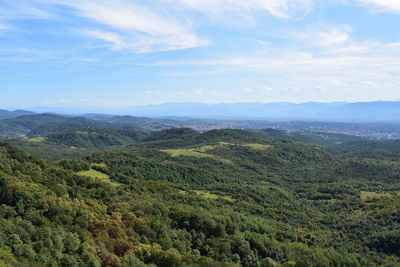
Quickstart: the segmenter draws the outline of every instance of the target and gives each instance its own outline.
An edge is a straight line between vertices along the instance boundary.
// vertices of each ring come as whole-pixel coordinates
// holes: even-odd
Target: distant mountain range
[[[370,102],[348,103],[341,102],[331,103],[320,103],[314,102],[298,104],[281,102],[275,103],[243,103],[221,104],[200,104],[196,103],[180,104],[169,104],[137,107],[133,107],[129,110],[131,114],[138,114],[148,116],[183,116],[197,118],[201,117],[206,118],[249,118],[260,119],[283,120],[310,120],[351,122],[370,121],[400,121],[400,102]]]
[[[378,101],[376,102],[358,102],[354,103],[342,102],[325,103],[315,102],[311,102],[298,104],[285,102],[263,103],[227,103],[215,104],[193,103],[171,103],[120,108],[48,108],[34,109],[34,111],[49,112],[82,114],[87,113],[104,113],[126,115],[153,117],[175,117],[198,118],[227,119],[257,119],[280,120],[301,120],[324,121],[353,122],[400,122],[400,101]]]
[[[162,116],[178,116],[196,118],[206,118],[245,119],[249,118],[256,119],[285,120],[307,120],[330,121],[356,122],[365,121],[400,121],[400,102],[368,102],[348,103],[344,102],[326,103],[311,102],[298,104],[282,102],[274,103],[236,103],[214,104],[188,103],[172,103],[166,104],[130,107],[126,111],[127,114],[153,117]]]

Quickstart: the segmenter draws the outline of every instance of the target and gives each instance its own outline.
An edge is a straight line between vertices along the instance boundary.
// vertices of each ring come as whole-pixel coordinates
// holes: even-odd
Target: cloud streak
[[[134,52],[147,52],[169,50],[177,50],[191,48],[206,45],[208,42],[199,38],[189,26],[176,20],[172,16],[162,15],[155,12],[144,6],[135,3],[131,1],[121,0],[112,1],[98,0],[82,0],[78,1],[72,0],[46,0],[47,3],[56,4],[70,7],[75,10],[75,15],[89,20],[92,24],[91,28],[81,29],[81,33],[85,33],[89,36],[111,43],[114,50],[130,50]]]
[[[355,0],[365,5],[374,7],[380,9],[380,11],[384,10],[394,12],[400,12],[400,1],[396,0]]]
[[[305,14],[309,13],[313,5],[313,0],[168,0],[166,1],[179,3],[187,7],[211,14],[214,14],[222,12],[265,11],[269,13],[273,16],[287,19],[300,14]]]
[[[344,33],[334,30],[329,32],[322,42],[319,36],[325,37],[325,35],[314,32],[304,32],[300,39],[305,40],[311,35],[317,36],[311,41],[316,48],[311,50],[292,47],[274,48],[266,54],[259,54],[255,52],[251,55],[231,57],[211,60],[179,62],[164,62],[158,64],[175,68],[191,68],[196,67],[201,69],[216,68],[220,71],[224,69],[226,73],[236,73],[237,77],[242,75],[238,73],[258,73],[267,79],[280,78],[275,84],[281,84],[282,88],[295,85],[304,88],[310,85],[317,91],[328,92],[328,88],[339,88],[345,90],[349,88],[361,88],[366,87],[366,83],[379,85],[385,88],[395,88],[400,72],[400,43],[396,42],[390,43],[385,43],[374,41],[355,41],[349,33]],[[272,90],[264,89],[264,93],[269,94]],[[324,85],[311,85],[316,83],[324,83]],[[296,44],[298,39],[292,40]],[[335,38],[342,35],[346,37]]]

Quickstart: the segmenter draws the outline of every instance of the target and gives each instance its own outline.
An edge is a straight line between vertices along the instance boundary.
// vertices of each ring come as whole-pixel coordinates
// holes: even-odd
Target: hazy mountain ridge
[[[380,102],[363,102],[351,103],[343,102],[325,103],[313,102],[297,104],[284,102],[268,103],[234,103],[212,104],[190,103],[172,103],[156,105],[129,107],[125,111],[130,114],[153,117],[166,116],[183,116],[197,118],[241,118],[286,119],[309,120],[320,120],[350,122],[384,121],[386,122],[393,121],[400,122],[400,101],[392,102],[378,101]]]
[[[49,111],[57,113],[72,114],[89,114],[94,118],[97,112],[124,115],[129,115],[141,117],[175,117],[198,118],[241,119],[300,120],[334,121],[343,122],[400,122],[400,101],[376,101],[374,102],[333,102],[329,103],[317,102],[294,103],[286,102],[276,102],[266,103],[254,102],[250,103],[244,102],[211,104],[190,102],[184,103],[170,103],[135,106],[117,108],[97,107],[51,107],[33,108],[32,110],[38,112]]]
[[[202,132],[214,129],[227,129],[231,128],[244,129],[261,129],[270,128],[288,131],[297,131],[301,130],[317,132],[329,132],[335,134],[341,134],[358,136],[376,139],[395,139],[400,138],[400,102],[381,102],[368,102],[348,103],[344,102],[324,103],[313,102],[297,104],[284,102],[270,103],[233,103],[215,104],[193,103],[171,103],[156,105],[139,106],[123,108],[116,110],[105,109],[100,113],[80,113],[83,115],[59,115],[64,113],[51,113],[33,114],[28,111],[16,111],[12,112],[2,111],[0,113],[15,116],[21,113],[25,115],[0,120],[0,138],[11,138],[27,136],[41,136],[52,133],[79,129],[83,127],[134,127],[154,131],[177,127],[187,127]],[[75,114],[85,110],[74,108]],[[114,115],[119,113],[125,115]]]

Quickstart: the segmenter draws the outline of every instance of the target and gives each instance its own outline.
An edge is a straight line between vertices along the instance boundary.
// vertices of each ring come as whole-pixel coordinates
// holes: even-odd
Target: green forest
[[[161,266],[355,266],[400,266],[400,141],[370,141],[348,136],[312,134],[305,132],[289,135],[279,131],[212,130],[201,133],[188,128],[176,128],[158,131],[143,130],[139,128],[111,127],[105,123],[80,127],[76,121],[72,124],[62,121],[42,126],[28,137],[4,140],[0,146],[0,266]],[[30,127],[26,125],[20,127],[21,131]]]

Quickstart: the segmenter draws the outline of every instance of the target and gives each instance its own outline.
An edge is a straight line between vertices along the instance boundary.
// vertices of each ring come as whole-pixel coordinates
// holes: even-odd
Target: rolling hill
[[[298,266],[396,266],[400,263],[398,215],[400,195],[400,163],[392,158],[397,154],[389,153],[394,146],[359,142],[343,144],[327,148],[286,137],[275,131],[266,131],[268,136],[241,130],[214,130],[201,133],[185,128],[164,130],[150,134],[120,129],[84,129],[31,138],[37,150],[46,149],[45,143],[51,141],[55,145],[97,148],[94,154],[89,150],[73,159],[62,158],[54,165],[4,143],[0,143],[0,237],[0,264],[8,266],[39,265],[68,266]],[[367,154],[348,154],[354,146],[367,149]],[[388,151],[380,158],[376,158],[373,152]],[[128,139],[135,141],[126,146],[121,145]]]
[[[132,144],[141,140],[147,136],[148,132],[140,129],[132,128],[112,128],[90,127],[85,127],[74,130],[54,133],[46,135],[7,140],[7,142],[33,154],[42,158],[53,161],[68,158],[72,158],[92,152],[112,147]]]

